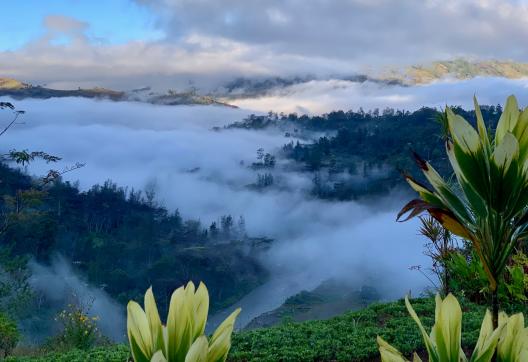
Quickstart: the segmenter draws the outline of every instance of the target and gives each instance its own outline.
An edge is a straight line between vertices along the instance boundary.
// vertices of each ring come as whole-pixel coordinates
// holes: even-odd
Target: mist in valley
[[[130,102],[114,102],[71,98],[42,100],[13,100],[17,108],[28,111],[3,139],[5,148],[40,150],[62,157],[59,168],[79,162],[86,163],[84,167],[64,175],[64,179],[78,183],[82,191],[109,179],[121,186],[155,192],[155,202],[172,211],[178,209],[184,218],[199,219],[205,227],[223,215],[243,216],[248,235],[274,238],[272,247],[260,255],[260,261],[270,273],[270,280],[233,305],[244,308],[237,325],[241,328],[258,315],[278,307],[289,297],[303,290],[312,290],[326,280],[338,280],[351,289],[373,285],[385,300],[397,299],[409,292],[416,296],[431,285],[420,273],[408,269],[417,264],[427,269],[431,261],[422,254],[423,238],[418,235],[417,222],[395,223],[396,213],[409,198],[407,191],[395,189],[390,195],[360,202],[336,202],[317,199],[310,195],[312,180],[309,173],[299,171],[291,161],[280,157],[281,147],[292,140],[278,130],[214,129],[239,120],[252,113],[273,109],[281,110],[282,103],[274,98],[246,100],[241,109],[213,106],[160,106]],[[362,89],[333,87],[334,93],[315,84],[311,90],[291,90],[291,97],[284,100],[314,113],[339,108],[365,109],[390,107],[413,110],[425,105],[465,104],[477,88],[482,104],[497,104],[505,98],[502,89],[526,89],[526,80],[512,81],[492,79],[477,79],[470,81],[404,88],[382,88],[364,85]],[[67,263],[72,263],[59,257],[50,267],[33,263],[33,286],[48,297],[66,300],[70,291],[95,298],[93,313],[113,322],[101,328],[112,338],[119,339],[124,329],[124,308],[112,301],[99,287],[86,285]],[[248,165],[255,161],[259,147],[277,156],[277,167],[272,171],[277,186],[260,192],[246,186],[255,182],[256,174]],[[49,164],[35,162],[26,171],[39,176],[49,169]],[[306,97],[317,100],[317,107],[307,107],[294,97]],[[226,310],[211,318],[212,325],[226,314]],[[319,92],[326,92],[327,98],[314,97]],[[497,83],[508,82],[509,87],[497,87]],[[397,93],[400,98],[390,98]]]

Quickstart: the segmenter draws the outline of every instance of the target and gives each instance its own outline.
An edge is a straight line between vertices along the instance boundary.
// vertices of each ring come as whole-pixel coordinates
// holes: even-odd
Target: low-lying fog
[[[267,95],[262,97],[236,100],[231,102],[241,107],[264,111],[273,110],[278,112],[323,113],[338,109],[352,109],[356,110],[361,107],[365,110],[377,108],[382,109],[387,107],[411,110],[424,106],[443,107],[447,104],[468,107],[472,107],[472,97],[474,93],[478,96],[480,104],[497,104],[503,102],[509,94],[516,94],[521,104],[526,104],[528,100],[528,79],[511,80],[503,78],[479,77],[467,81],[451,80],[438,81],[431,84],[410,87],[402,86],[388,86],[381,84],[369,82],[361,83],[343,80],[316,80],[291,86],[271,92]]]
[[[364,284],[375,284],[387,299],[400,297],[410,290],[417,295],[428,283],[418,272],[407,270],[410,265],[429,265],[422,253],[423,240],[418,236],[416,222],[395,223],[395,214],[409,196],[395,191],[390,197],[367,204],[321,201],[306,196],[311,184],[310,176],[290,171],[277,171],[284,187],[279,191],[256,192],[243,187],[255,181],[256,174],[246,166],[256,159],[256,150],[261,147],[271,153],[289,141],[280,132],[236,130],[213,131],[210,127],[223,125],[244,118],[251,111],[213,106],[157,106],[147,104],[76,99],[14,100],[16,107],[27,111],[19,123],[2,137],[3,148],[41,150],[64,157],[60,165],[65,166],[78,162],[86,163],[85,167],[65,175],[65,180],[79,180],[82,190],[109,179],[121,185],[142,189],[153,186],[157,193],[157,201],[172,210],[178,208],[184,217],[200,219],[205,226],[222,215],[245,216],[247,232],[253,236],[268,236],[276,239],[276,243],[262,260],[272,273],[271,281],[253,292],[239,303],[245,308],[240,318],[241,326],[256,316],[279,306],[287,297],[304,289],[312,289],[325,279],[336,278],[358,287]],[[332,108],[357,109],[361,104],[364,109],[392,107],[414,109],[424,105],[467,104],[475,92],[483,103],[500,104],[508,93],[517,93],[522,104],[527,104],[527,81],[479,80],[409,88],[378,88],[378,95],[371,86],[366,93],[356,90],[346,104],[340,89],[321,99],[312,94],[315,111]],[[53,275],[60,279],[68,268],[46,271],[46,281]],[[29,171],[36,174],[43,174],[49,166],[36,164]],[[288,162],[279,158],[279,170]],[[3,111],[2,120],[8,121],[8,113]],[[274,110],[274,102],[265,106]],[[34,267],[41,274],[45,269]],[[115,313],[124,313],[124,308]]]

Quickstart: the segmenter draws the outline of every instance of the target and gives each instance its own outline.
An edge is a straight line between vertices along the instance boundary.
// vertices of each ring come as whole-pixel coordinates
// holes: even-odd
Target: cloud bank
[[[240,321],[248,321],[257,315],[281,304],[285,298],[304,289],[314,288],[322,281],[329,278],[339,278],[359,287],[371,281],[390,298],[402,295],[409,289],[420,290],[427,284],[420,275],[407,270],[408,265],[428,264],[421,252],[422,241],[417,237],[413,223],[399,225],[394,221],[396,210],[404,201],[402,195],[396,194],[371,206],[348,202],[335,203],[313,199],[307,195],[311,185],[311,175],[278,169],[274,175],[282,188],[273,191],[255,192],[244,186],[255,182],[256,174],[246,166],[255,160],[257,147],[273,152],[290,140],[275,132],[237,130],[213,131],[210,127],[239,120],[247,114],[246,110],[214,107],[158,106],[134,103],[119,103],[81,99],[55,99],[51,100],[28,100],[16,103],[18,107],[28,111],[23,122],[4,135],[4,147],[39,149],[64,157],[63,165],[86,161],[86,167],[64,176],[72,181],[79,180],[82,190],[109,178],[121,185],[142,189],[148,184],[155,185],[158,201],[173,210],[179,208],[184,217],[199,219],[206,225],[226,214],[245,217],[247,230],[250,235],[272,237],[277,241],[262,259],[272,272],[272,280],[254,293],[268,294],[260,303],[251,302]],[[49,166],[36,164],[29,171],[40,175]],[[284,166],[289,161],[278,159],[279,166]]]
[[[86,36],[91,24],[60,15],[49,16],[43,19],[44,34],[17,50],[0,52],[0,74],[20,78],[25,81],[58,87],[103,86],[125,89],[148,85],[166,88],[194,85],[211,89],[235,77],[286,76],[312,74],[321,76],[354,74],[382,69],[387,66],[400,66],[461,57],[480,59],[510,59],[527,63],[528,55],[525,40],[528,33],[528,4],[522,0],[469,0],[465,1],[413,0],[398,1],[390,0],[340,0],[322,1],[276,0],[257,2],[238,0],[135,0],[150,11],[157,22],[160,39],[148,41],[138,39],[118,44],[95,41]]]
[[[509,94],[516,94],[522,104],[528,104],[528,79],[511,80],[503,78],[478,77],[468,80],[448,80],[438,81],[430,84],[409,87],[399,86],[388,86],[371,82],[360,83],[343,80],[312,81],[291,86],[274,91],[267,95],[257,98],[238,99],[228,101],[241,107],[253,109],[260,111],[292,112],[314,114],[324,113],[339,109],[348,110],[357,110],[361,107],[365,110],[378,108],[383,109],[387,107],[398,109],[415,110],[424,106],[441,108],[447,105],[460,105],[469,109],[473,108],[472,97],[476,94],[480,104],[502,104]]]

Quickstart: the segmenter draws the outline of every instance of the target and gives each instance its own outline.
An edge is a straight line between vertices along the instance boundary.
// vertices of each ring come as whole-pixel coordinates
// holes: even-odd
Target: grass
[[[128,360],[129,356],[129,350],[127,345],[115,345],[114,346],[104,347],[99,347],[88,351],[76,350],[60,353],[59,352],[33,357],[23,357],[19,356],[6,358],[5,362],[84,362],[124,362]]]
[[[415,323],[409,316],[402,300],[396,302],[381,304],[374,304],[362,310],[345,314],[328,320],[297,323],[288,323],[275,327],[242,332],[234,334],[232,348],[228,360],[237,362],[248,361],[351,361],[379,361],[376,339],[378,334],[409,357],[413,351],[423,351],[423,344]],[[10,362],[92,361],[103,362],[124,362],[128,357],[128,347],[124,345],[98,348],[88,352],[72,351],[62,354],[52,354],[39,357],[11,357],[6,360]],[[464,313],[462,342],[465,350],[471,351],[478,337],[481,322],[486,308],[463,301],[462,306]],[[434,300],[429,298],[412,300],[412,304],[427,329],[434,323]]]

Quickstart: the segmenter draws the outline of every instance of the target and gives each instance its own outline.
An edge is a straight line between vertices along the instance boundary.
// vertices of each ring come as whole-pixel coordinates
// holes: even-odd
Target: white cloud
[[[504,102],[507,96],[515,93],[523,104],[528,104],[528,97],[526,91],[528,84],[528,79],[511,80],[502,78],[490,78],[478,77],[473,79],[461,81],[448,79],[425,85],[415,86],[390,86],[369,82],[360,83],[342,80],[312,81],[291,86],[272,92],[262,97],[232,100],[226,100],[241,107],[265,112],[270,110],[287,113],[294,112],[302,114],[316,114],[325,113],[335,110],[357,110],[361,107],[366,110],[377,108],[382,109],[387,107],[398,109],[414,110],[425,106],[441,108],[447,104],[452,105],[461,105],[467,108],[472,108],[472,96],[476,94],[481,104],[496,104]]]
[[[91,42],[84,36],[88,24],[58,15],[46,18],[47,34],[18,50],[0,52],[0,73],[31,82],[72,87],[102,85],[121,89],[149,85],[164,87],[186,87],[191,82],[201,87],[216,86],[234,77],[347,74],[376,70],[387,65],[406,65],[457,57],[511,59],[528,62],[528,53],[525,43],[528,32],[528,7],[525,2],[494,0],[441,1],[431,0],[392,0],[302,1],[296,0],[257,2],[238,0],[211,1],[161,0],[137,0],[157,14],[159,30],[167,35],[160,41],[132,41],[124,44],[114,45]],[[60,36],[69,38],[70,42],[52,41]]]
[[[360,276],[373,281],[384,273],[386,281],[375,284],[391,297],[403,295],[409,288],[415,290],[425,285],[420,275],[409,272],[406,267],[416,264],[426,264],[427,260],[421,253],[422,242],[418,238],[413,224],[395,224],[396,209],[404,202],[402,195],[396,194],[372,207],[352,202],[328,202],[311,198],[306,193],[311,187],[311,175],[276,170],[276,178],[282,179],[283,189],[270,192],[254,192],[244,186],[256,180],[256,174],[246,166],[256,158],[256,148],[262,147],[267,151],[276,150],[289,141],[282,133],[233,130],[218,132],[209,130],[212,126],[240,120],[248,111],[216,107],[177,107],[76,99],[55,99],[46,101],[32,100],[17,102],[19,108],[28,111],[24,116],[24,123],[16,126],[3,136],[4,148],[41,150],[64,157],[63,165],[86,161],[86,167],[64,176],[71,180],[79,179],[83,189],[110,179],[121,185],[142,189],[149,183],[157,185],[157,199],[172,210],[179,208],[185,217],[198,218],[206,225],[225,214],[244,215],[248,232],[252,235],[276,238],[276,244],[263,259],[274,277],[265,287],[269,296],[258,306],[255,302],[242,318],[251,318],[273,305],[277,306],[288,296],[306,288],[315,287],[318,281],[334,277],[345,279],[355,285],[365,283]],[[35,164],[30,170],[41,175],[50,165]],[[287,290],[275,291],[276,283],[289,286]],[[390,288],[397,283],[402,287]],[[368,260],[375,264],[364,263]]]

